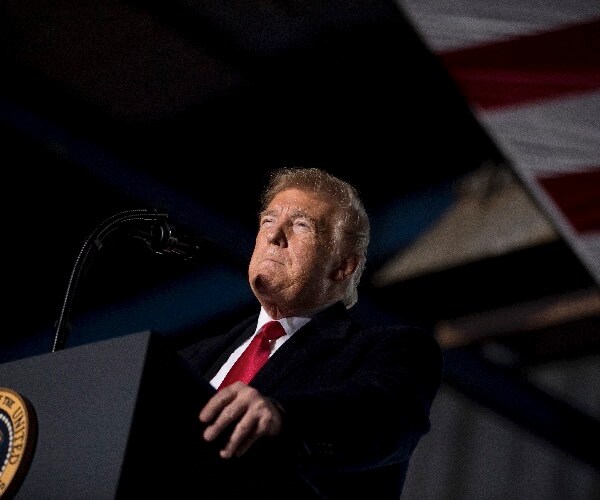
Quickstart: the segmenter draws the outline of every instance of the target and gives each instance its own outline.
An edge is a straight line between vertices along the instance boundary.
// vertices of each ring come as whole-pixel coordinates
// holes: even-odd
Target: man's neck
[[[301,310],[301,309],[287,313],[280,310],[275,306],[271,307],[268,303],[267,305],[262,304],[261,309],[270,319],[275,320],[280,320],[285,318],[296,317],[311,318],[315,315],[333,305],[337,300],[314,308]]]

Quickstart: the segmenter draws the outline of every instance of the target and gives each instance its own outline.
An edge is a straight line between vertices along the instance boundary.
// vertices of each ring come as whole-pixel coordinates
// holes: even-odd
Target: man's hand
[[[202,423],[207,424],[203,436],[206,441],[211,441],[217,438],[222,431],[231,425],[235,424],[233,431],[226,445],[220,452],[221,458],[240,457],[261,437],[272,437],[278,435],[282,428],[282,416],[280,410],[267,398],[255,389],[241,382],[237,382],[220,390],[211,398],[200,412],[199,418]]]

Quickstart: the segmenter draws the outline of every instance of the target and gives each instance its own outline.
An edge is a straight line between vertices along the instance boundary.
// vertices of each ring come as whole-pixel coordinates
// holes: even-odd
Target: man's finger
[[[221,432],[242,417],[246,411],[246,406],[237,399],[235,399],[223,408],[212,424],[208,425],[203,434],[204,438],[208,441],[211,441],[217,437]]]
[[[200,411],[199,416],[200,421],[204,423],[209,423],[217,417],[224,407],[228,405],[236,397],[236,393],[231,386],[215,393]]]
[[[223,458],[229,458],[233,456],[240,456],[257,440],[258,436],[256,433],[256,419],[247,413],[238,423],[235,427],[225,447],[221,450],[220,455]]]

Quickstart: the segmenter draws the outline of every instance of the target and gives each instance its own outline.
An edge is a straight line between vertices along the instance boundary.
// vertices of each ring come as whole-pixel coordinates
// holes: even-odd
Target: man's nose
[[[267,236],[269,243],[281,246],[287,246],[287,237],[285,231],[285,225],[282,223],[278,223],[272,227],[270,231]]]

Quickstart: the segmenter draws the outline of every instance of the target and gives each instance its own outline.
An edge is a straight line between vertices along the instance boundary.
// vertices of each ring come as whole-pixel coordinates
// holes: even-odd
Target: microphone
[[[201,248],[207,246],[207,240],[201,240],[191,235],[177,232],[172,224],[167,222],[168,214],[156,210],[140,209],[133,209],[117,213],[102,221],[85,240],[78,254],[71,272],[59,316],[55,325],[55,334],[52,348],[52,352],[62,349],[65,345],[67,336],[70,330],[69,318],[76,290],[92,257],[102,248],[103,241],[113,233],[125,230],[129,236],[142,240],[151,250],[160,255],[172,255],[180,257],[186,260],[192,260],[201,253]]]
[[[139,239],[145,243],[148,248],[157,254],[175,256],[188,260],[192,260],[200,255],[202,247],[206,246],[206,241],[190,234],[184,233],[178,230],[170,223],[166,220],[160,220],[152,224],[149,228],[137,227],[132,229],[129,233],[133,238]]]

